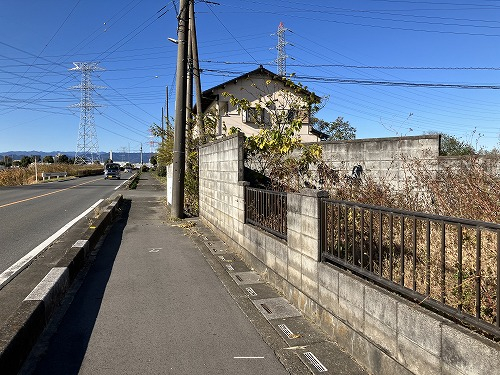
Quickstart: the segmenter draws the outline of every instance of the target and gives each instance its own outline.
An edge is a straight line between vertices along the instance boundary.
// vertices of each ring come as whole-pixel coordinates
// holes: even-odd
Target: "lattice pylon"
[[[277,62],[277,75],[284,77],[286,74],[286,62],[287,56],[285,51],[285,47],[287,43],[285,39],[285,33],[288,29],[284,27],[283,22],[280,22],[277,33],[278,39],[278,43],[277,48],[278,54],[276,62]]]
[[[97,160],[100,161],[98,142],[93,113],[95,107],[101,107],[92,100],[92,90],[104,87],[92,85],[91,76],[92,72],[105,69],[98,67],[97,63],[89,62],[74,62],[75,67],[68,70],[72,71],[81,71],[82,75],[80,85],[71,87],[71,89],[79,89],[81,93],[81,101],[71,107],[80,107],[80,120],[75,158],[75,164],[83,164],[92,163]]]

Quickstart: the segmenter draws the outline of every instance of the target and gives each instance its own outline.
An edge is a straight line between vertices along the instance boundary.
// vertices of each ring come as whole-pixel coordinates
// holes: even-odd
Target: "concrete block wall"
[[[306,190],[296,194],[288,194],[288,233],[286,242],[244,223],[244,205],[243,156],[242,152],[243,138],[240,134],[200,148],[200,217],[208,225],[248,263],[308,317],[320,325],[342,347],[373,374],[440,374],[444,375],[489,374],[497,373],[500,366],[500,345],[466,329],[425,309],[335,266],[320,262],[319,247],[319,201],[324,193],[320,191]]]
[[[239,184],[243,179],[244,168],[243,159],[243,136],[242,133],[213,142],[207,147],[199,147],[199,193],[200,217],[205,219],[222,228],[230,235],[238,239],[238,233],[242,233],[244,218],[244,184]]]
[[[398,189],[402,189],[405,178],[405,163],[412,159],[427,160],[435,162],[439,155],[439,135],[427,135],[425,136],[402,137],[365,139],[346,141],[321,142],[323,150],[323,159],[335,168],[341,172],[341,176],[345,174],[350,175],[354,166],[360,164],[363,168],[363,172],[378,181],[384,181],[389,184]]]

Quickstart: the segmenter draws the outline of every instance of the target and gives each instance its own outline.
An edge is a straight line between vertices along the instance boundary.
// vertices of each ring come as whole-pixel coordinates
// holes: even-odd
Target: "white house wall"
[[[259,129],[258,125],[250,123],[244,123],[242,120],[242,114],[238,113],[238,109],[229,103],[229,98],[222,95],[225,92],[232,94],[238,99],[245,99],[249,101],[254,108],[263,96],[270,95],[273,99],[277,99],[280,106],[286,107],[285,102],[280,91],[286,88],[284,84],[273,80],[270,84],[266,84],[267,79],[263,77],[250,77],[252,78],[241,79],[236,82],[231,82],[223,87],[213,91],[213,95],[218,95],[218,100],[211,105],[205,112],[214,111],[221,114],[219,125],[219,135],[226,133],[232,127],[238,128],[247,136],[258,133]],[[303,120],[303,124],[300,135],[303,142],[314,142],[318,141],[318,137],[310,132],[308,118]],[[226,108],[224,103],[227,103],[228,113],[221,113],[221,109]],[[296,100],[300,100],[300,96],[296,95],[290,91],[290,93]]]

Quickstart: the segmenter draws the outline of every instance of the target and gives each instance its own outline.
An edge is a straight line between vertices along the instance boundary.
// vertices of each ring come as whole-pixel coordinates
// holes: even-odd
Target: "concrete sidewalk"
[[[122,213],[96,251],[81,277],[66,298],[62,308],[44,334],[21,372],[25,374],[197,374],[305,374],[310,373],[365,374],[358,364],[344,353],[317,328],[302,317],[298,311],[266,284],[205,227],[198,220],[187,220],[177,223],[170,222],[164,202],[165,191],[156,179],[146,173],[141,176],[137,189],[124,191]]]

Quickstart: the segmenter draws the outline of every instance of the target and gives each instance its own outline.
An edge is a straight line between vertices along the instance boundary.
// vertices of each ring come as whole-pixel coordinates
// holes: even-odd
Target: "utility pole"
[[[186,105],[186,117],[187,125],[190,129],[192,126],[192,119],[193,97],[193,61],[192,38],[192,25],[190,17],[190,10],[194,5],[194,0],[189,0],[189,11],[188,18],[189,16],[188,27],[188,52],[187,64],[188,62],[187,71],[187,82]]]
[[[166,98],[165,102],[166,112],[166,123],[167,129],[170,125],[169,112],[168,94],[169,96],[168,90],[168,86],[166,86]]]
[[[184,218],[184,187],[185,165],[185,144],[186,122],[186,96],[188,52],[188,31],[189,25],[188,8],[190,0],[180,0],[180,11],[178,21],[178,47],[176,77],[176,91],[175,122],[173,164],[172,208],[171,215],[174,218]]]
[[[198,54],[197,40],[196,27],[194,7],[194,1],[191,1],[189,6],[190,38],[190,42],[192,54],[193,72],[195,88],[196,95],[197,111],[196,124],[198,128],[199,138],[203,141],[205,136],[203,123],[202,100],[201,83]]]

